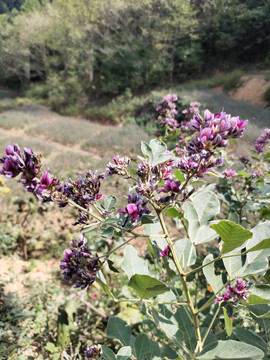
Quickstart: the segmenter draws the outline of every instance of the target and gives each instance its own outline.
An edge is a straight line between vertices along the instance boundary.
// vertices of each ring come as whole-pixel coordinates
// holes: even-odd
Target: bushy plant
[[[80,225],[81,233],[64,252],[60,267],[66,280],[73,283],[79,292],[96,282],[117,304],[128,303],[141,306],[145,319],[137,331],[132,331],[129,325],[117,316],[110,317],[107,327],[107,336],[118,340],[121,345],[112,349],[98,344],[88,346],[84,352],[85,359],[103,359],[107,360],[124,359],[266,359],[268,355],[270,298],[268,259],[270,252],[270,221],[263,221],[269,217],[269,153],[264,153],[270,139],[270,130],[266,129],[255,145],[254,163],[244,155],[240,159],[243,168],[219,170],[226,155],[225,150],[231,141],[242,137],[248,122],[223,112],[214,114],[207,109],[200,115],[200,103],[194,103],[182,113],[183,118],[178,121],[177,96],[169,93],[157,108],[159,127],[157,138],[141,143],[141,154],[137,159],[116,155],[107,165],[106,174],[88,170],[83,178],[64,182],[41,170],[41,158],[26,146],[22,152],[17,144],[7,146],[6,154],[1,160],[0,173],[9,178],[20,176],[19,182],[42,201],[56,202],[60,207],[70,206],[77,210],[77,217],[73,225]],[[115,195],[102,196],[101,189],[106,177],[117,176],[131,184],[124,205],[119,209]],[[97,253],[87,243],[94,232],[109,245],[109,250]],[[110,279],[124,274],[128,285],[121,290],[111,287],[104,274],[105,268],[111,272]],[[147,253],[140,252],[129,243],[140,239],[144,242]],[[209,181],[208,175],[218,178],[218,184]],[[115,256],[120,252],[123,256],[122,262]]]

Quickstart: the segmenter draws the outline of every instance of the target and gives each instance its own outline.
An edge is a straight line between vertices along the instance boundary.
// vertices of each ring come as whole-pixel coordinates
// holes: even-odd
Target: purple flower
[[[130,219],[132,223],[133,223],[139,220],[143,214],[149,214],[151,209],[147,208],[148,200],[141,198],[141,195],[138,195],[134,193],[132,194],[128,193],[128,204],[125,208],[123,211],[123,209],[119,209],[119,213],[128,215],[127,216],[125,222],[123,226],[125,226],[125,225],[129,219]]]
[[[236,174],[235,170],[231,169],[227,169],[223,171],[222,174],[225,178],[230,179],[234,178],[235,176],[236,178]]]
[[[164,248],[164,250],[159,252],[159,255],[162,257],[169,256],[170,252],[170,250],[169,246],[168,246]]]
[[[98,175],[97,171],[93,172],[93,174],[90,170],[85,172],[85,177],[80,179],[76,181],[72,181],[70,178],[62,187],[62,196],[58,200],[59,206],[63,207],[67,205],[69,199],[85,209],[88,210],[91,204],[97,200],[101,199],[103,196],[100,192],[101,184],[101,180],[105,178],[105,175],[102,173]],[[73,225],[82,224],[87,224],[89,219],[89,215],[82,210],[78,210],[79,218],[77,222],[73,223]]]
[[[163,192],[167,193],[172,192],[170,193],[180,194],[181,192],[180,188],[181,182],[178,180],[167,180],[165,183],[164,188],[159,189],[159,192]]]
[[[100,267],[100,262],[98,256],[92,256],[90,249],[86,246],[87,240],[80,234],[79,240],[71,240],[71,249],[66,249],[63,254],[63,258],[60,265],[60,269],[63,270],[63,273],[65,280],[71,280],[71,279],[75,281],[75,288],[79,288],[84,289],[92,284],[95,280],[96,274]]]
[[[270,129],[265,129],[264,135],[263,133],[258,139],[257,139],[255,143],[255,148],[258,153],[264,152],[264,147],[266,146],[270,139]]]
[[[128,165],[130,164],[131,160],[130,158],[125,156],[125,157],[120,158],[118,154],[117,156],[113,157],[112,159],[114,163],[109,162],[107,165],[107,169],[106,169],[108,177],[109,176],[111,176],[115,174],[125,176],[130,176],[127,170]]]
[[[240,299],[245,300],[243,301],[248,302],[248,294],[249,290],[247,290],[247,289],[249,285],[249,281],[247,281],[244,285],[243,280],[235,278],[236,281],[235,285],[231,286],[229,285],[225,288],[228,290],[224,293],[223,293],[221,297],[217,297],[215,300],[216,302],[220,302],[222,301],[227,302],[232,299],[233,299],[235,304],[237,304]]]
[[[101,354],[101,347],[98,345],[94,345],[92,346],[88,346],[85,351],[84,354],[85,360],[92,359],[99,359],[99,358]]]
[[[163,102],[162,105],[158,106],[156,110],[159,112],[158,121],[159,119],[159,124],[167,129],[167,131],[171,132],[176,131],[179,126],[178,122],[176,121],[175,116],[178,112],[176,109],[176,105],[175,103],[178,99],[177,95],[173,94],[169,94],[163,98]]]

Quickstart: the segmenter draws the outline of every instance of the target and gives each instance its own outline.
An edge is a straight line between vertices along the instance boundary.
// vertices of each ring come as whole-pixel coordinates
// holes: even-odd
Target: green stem
[[[133,236],[133,237],[125,241],[121,244],[117,246],[110,251],[105,255],[99,257],[101,258],[105,257],[106,259],[109,258],[110,255],[118,250],[122,247],[127,244],[131,241],[138,237],[139,236]]]
[[[98,215],[84,208],[77,204],[73,201],[72,200],[68,200],[68,203],[73,206],[74,206],[84,212],[85,212],[100,222],[103,222],[104,220],[104,218],[102,218]]]
[[[202,345],[203,347],[204,343],[206,340],[209,333],[220,310],[221,304],[220,302],[218,305],[218,306],[217,310],[214,315],[210,324],[205,334],[203,339],[202,340]]]
[[[246,255],[246,254],[250,252],[247,249],[246,251],[238,254],[227,255],[223,256],[221,255],[209,262],[186,273],[184,274],[187,276],[202,269],[203,268],[217,261],[225,258],[229,258],[233,257]]]
[[[145,299],[141,299],[137,298],[139,299],[120,299],[116,301],[119,302],[133,302],[137,303],[144,302],[152,304],[158,304],[156,305],[163,304],[181,306],[188,306],[188,303],[183,301],[184,302],[178,302],[180,301],[174,302],[162,302],[156,301]]]
[[[167,242],[169,246],[173,259],[175,265],[179,274],[180,278],[186,298],[189,309],[192,315],[193,323],[197,341],[197,344],[195,352],[196,354],[200,352],[202,349],[201,335],[199,326],[198,315],[197,315],[192,302],[190,293],[188,289],[186,278],[186,276],[177,258],[172,240],[171,239],[168,232],[163,216],[160,210],[156,207],[155,208],[158,217],[165,236]]]

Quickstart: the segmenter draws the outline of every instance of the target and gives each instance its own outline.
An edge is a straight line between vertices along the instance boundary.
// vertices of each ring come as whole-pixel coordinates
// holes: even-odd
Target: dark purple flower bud
[[[101,184],[100,180],[105,178],[105,174],[102,173],[98,175],[96,171],[92,173],[91,171],[85,171],[85,178],[80,179],[77,181],[72,181],[70,178],[62,187],[62,195],[57,201],[61,207],[65,206],[69,199],[85,209],[88,210],[91,204],[96,201],[102,198],[103,196],[100,192]],[[83,224],[87,224],[89,219],[89,215],[81,210],[79,210],[79,220],[72,225]]]
[[[169,180],[165,182],[164,188],[162,188],[158,191],[161,192],[169,193],[168,192],[179,194],[180,192],[181,194],[180,186],[181,184],[179,180]]]
[[[88,346],[85,351],[84,354],[85,360],[92,359],[96,359],[96,360],[100,358],[101,352],[101,347],[99,345],[96,345],[92,346]]]
[[[63,254],[63,260],[61,261],[60,268],[63,272],[65,280],[74,280],[75,284],[74,283],[75,288],[79,288],[83,289],[92,284],[95,280],[96,274],[100,267],[100,262],[98,256],[93,256],[90,250],[86,245],[87,241],[81,233],[79,239],[80,240],[72,240],[71,243],[72,249],[66,249]]]
[[[216,160],[215,165],[215,166],[219,166],[222,165],[223,161],[224,160],[220,157]]]

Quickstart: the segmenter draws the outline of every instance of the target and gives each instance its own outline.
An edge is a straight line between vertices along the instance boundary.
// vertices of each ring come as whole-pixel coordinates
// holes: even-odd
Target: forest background
[[[128,155],[133,158],[138,154],[141,140],[149,141],[156,128],[156,108],[165,94],[174,92],[183,97],[179,103],[179,113],[196,99],[216,113],[222,110],[250,121],[242,145],[232,144],[232,149],[237,155],[250,153],[256,139],[270,123],[270,78],[270,0],[23,0],[0,0],[0,154],[4,154],[7,143],[18,143],[21,147],[28,146],[38,153],[42,153],[44,168],[49,169],[61,180],[83,176],[85,169],[104,171],[107,163],[117,154]],[[0,277],[0,358],[11,360],[82,359],[87,344],[102,343],[117,351],[119,344],[106,336],[107,321],[113,315],[118,315],[132,327],[132,333],[138,335],[148,326],[137,306],[117,305],[97,286],[84,293],[75,294],[68,283],[63,281],[58,265],[64,251],[72,238],[78,238],[79,229],[71,225],[74,213],[40,203],[18,186],[15,181],[6,181],[0,177],[0,266],[2,270]],[[263,93],[263,103],[260,107],[233,100],[223,93],[242,88],[243,76],[252,76],[263,77],[263,89],[260,83],[253,87],[251,98],[255,99],[254,93]],[[106,194],[117,193],[120,204],[127,187],[121,180],[110,178],[103,189]],[[113,246],[109,241],[91,235],[91,251],[107,251]],[[112,287],[119,294],[123,284],[115,275],[107,274]],[[142,257],[148,257],[148,251],[145,242],[136,239],[135,247],[142,249]],[[71,316],[70,326],[65,327],[61,319],[63,312]],[[251,326],[245,313],[241,313],[246,329]],[[161,336],[160,331],[154,328],[148,333],[154,337]],[[206,88],[223,87],[222,95]]]
[[[27,92],[28,97],[43,99],[55,110],[73,114],[84,113],[86,108],[95,103],[107,101],[114,96],[124,93],[129,94],[184,81],[213,74],[219,71],[229,71],[244,66],[268,67],[270,62],[270,0],[139,0],[135,2],[122,0],[1,0],[0,6],[0,84]]]

